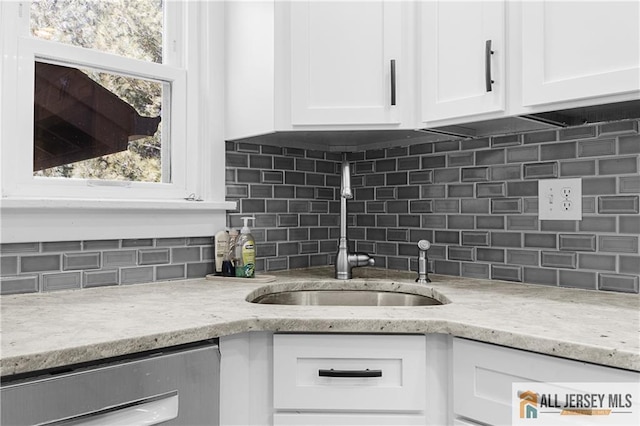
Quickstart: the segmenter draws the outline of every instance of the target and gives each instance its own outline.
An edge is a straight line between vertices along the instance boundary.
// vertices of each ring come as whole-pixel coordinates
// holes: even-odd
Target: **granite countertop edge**
[[[327,278],[327,268],[279,273],[274,284],[254,283],[249,280],[220,282],[199,279],[28,295],[5,296],[1,298],[2,350],[0,360],[0,375],[6,376],[98,360],[252,331],[334,333],[428,334],[439,333],[565,358],[640,372],[639,295],[607,293],[457,277],[434,276],[433,282],[425,286],[413,285],[412,275],[390,271],[380,272],[356,278],[347,283]],[[282,289],[353,287],[411,291],[435,296],[451,303],[435,307],[313,307],[251,304],[246,301],[248,296],[262,293],[272,286]],[[111,327],[99,325],[113,316],[120,317]],[[527,309],[533,321],[527,321],[520,313]],[[37,311],[49,321],[32,318]],[[88,328],[83,331],[72,328],[82,323]],[[102,331],[92,333],[93,326]]]

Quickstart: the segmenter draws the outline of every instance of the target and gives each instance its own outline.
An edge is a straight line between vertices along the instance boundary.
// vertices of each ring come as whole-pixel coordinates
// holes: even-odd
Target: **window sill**
[[[97,209],[118,210],[122,209],[133,210],[228,210],[236,208],[236,203],[227,201],[212,201],[214,202],[178,200],[180,201],[166,200],[129,200],[107,199],[46,199],[24,198],[3,198],[0,203],[3,213],[7,210],[20,209],[73,209],[84,210]]]
[[[76,199],[44,199],[13,198],[1,200],[1,243],[88,240],[110,239],[192,237],[213,235],[226,225],[226,210],[236,209],[236,203],[224,201],[202,202],[190,201],[124,200]]]

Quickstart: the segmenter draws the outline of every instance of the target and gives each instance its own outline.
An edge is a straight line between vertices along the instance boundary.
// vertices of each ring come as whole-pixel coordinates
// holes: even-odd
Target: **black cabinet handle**
[[[396,105],[396,61],[397,60],[393,59],[390,62],[390,68],[391,90],[391,105],[394,106]]]
[[[363,378],[378,377],[382,377],[382,370],[371,370],[367,369],[363,370],[349,370],[319,369],[317,374],[321,377],[353,378]]]
[[[494,81],[491,76],[491,56],[494,52],[492,49],[492,40],[486,40],[485,49],[485,77],[486,91],[491,93],[492,89],[492,85]]]

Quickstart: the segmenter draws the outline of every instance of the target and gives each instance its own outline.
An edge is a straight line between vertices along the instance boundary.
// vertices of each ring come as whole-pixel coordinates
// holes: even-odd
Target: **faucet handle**
[[[358,252],[350,255],[349,255],[352,266],[374,266],[375,262],[375,260],[365,253]]]

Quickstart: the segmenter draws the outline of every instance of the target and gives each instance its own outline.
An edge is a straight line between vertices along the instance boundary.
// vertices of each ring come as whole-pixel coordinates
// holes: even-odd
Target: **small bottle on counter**
[[[223,261],[223,276],[232,277],[236,276],[235,266],[236,260],[236,247],[238,236],[238,231],[232,228],[229,232],[229,238],[225,258]]]
[[[229,233],[228,229],[219,231],[215,236],[214,241],[214,269],[215,275],[219,276],[223,275],[223,263],[225,259],[225,256],[228,252],[229,237]]]

